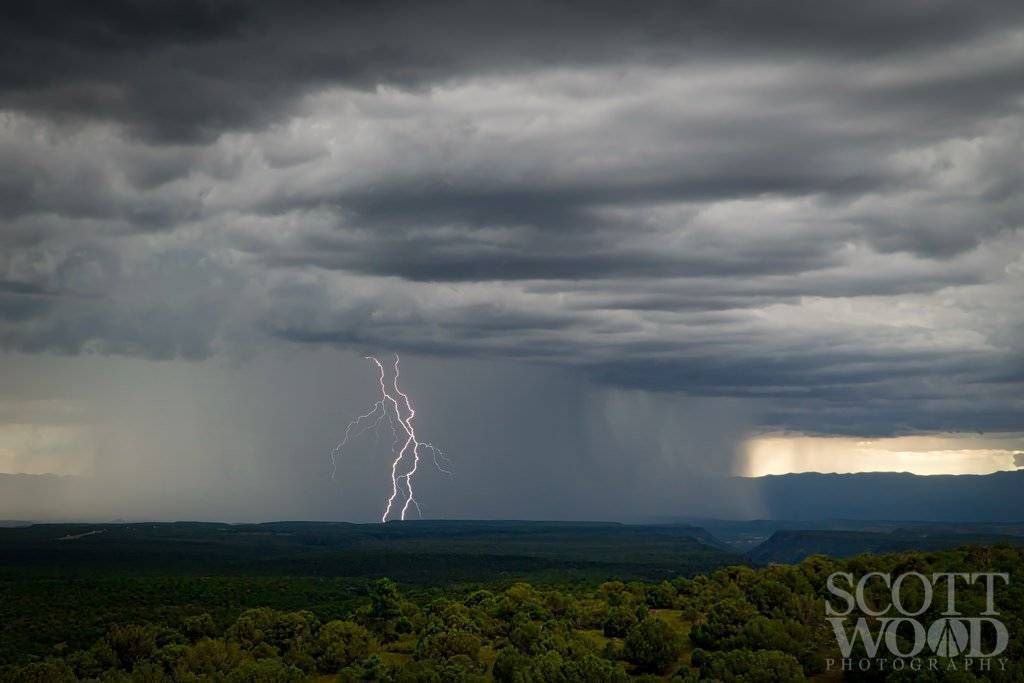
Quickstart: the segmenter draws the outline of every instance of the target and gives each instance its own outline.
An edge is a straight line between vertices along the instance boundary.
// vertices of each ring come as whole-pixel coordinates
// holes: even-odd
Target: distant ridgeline
[[[983,475],[919,475],[885,472],[850,474],[806,473],[736,479],[736,494],[760,501],[765,518],[794,520],[827,519],[896,520],[980,522],[1024,521],[1024,469]]]
[[[720,518],[756,518],[782,520],[848,519],[965,522],[1024,522],[1024,473],[1023,469],[986,475],[939,475],[923,476],[906,473],[886,473],[832,474],[806,473],[748,478],[733,478],[692,485],[694,491],[680,490],[680,505],[698,505],[699,509],[677,509],[665,513]],[[53,501],[62,501],[66,508],[59,515],[66,519],[75,517],[76,500],[84,509],[99,492],[96,481],[79,477],[61,477],[50,475],[0,475],[0,520],[42,520],[54,517]]]

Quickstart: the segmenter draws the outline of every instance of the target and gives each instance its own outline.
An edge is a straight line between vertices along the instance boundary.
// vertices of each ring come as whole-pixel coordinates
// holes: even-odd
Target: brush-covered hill
[[[363,524],[297,521],[256,524],[233,524],[198,522],[82,524],[40,524],[16,528],[0,528],[0,552],[7,567],[65,567],[111,571],[147,572],[173,570],[188,573],[231,573],[361,577],[387,575],[403,581],[425,583],[485,580],[506,576],[604,579],[610,577],[650,579],[690,575],[742,560],[701,528],[687,525],[634,525],[598,522],[468,521],[416,521]]]

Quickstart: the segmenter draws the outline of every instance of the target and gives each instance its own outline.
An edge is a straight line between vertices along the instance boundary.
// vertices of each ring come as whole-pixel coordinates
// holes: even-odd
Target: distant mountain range
[[[386,525],[313,522],[274,522],[256,525],[230,525],[205,523],[53,524],[20,529],[22,519],[52,520],[54,501],[86,501],[96,482],[75,477],[0,475],[0,521],[0,548],[7,557],[19,554],[24,562],[60,563],[73,556],[87,565],[107,561],[109,554],[141,553],[140,558],[160,564],[181,550],[180,542],[212,543],[210,553],[193,558],[199,565],[258,561],[246,555],[251,541],[275,551],[264,570],[303,567],[303,571],[363,574],[394,570],[389,558],[398,553],[419,558],[406,578],[450,572],[452,557],[457,556],[465,579],[497,571],[553,572],[567,575],[651,577],[698,572],[733,563],[793,563],[815,554],[843,557],[864,553],[938,550],[967,545],[1024,544],[1024,470],[977,476],[921,476],[902,473],[824,474],[807,473],[755,478],[736,478],[719,482],[723,516],[728,516],[732,496],[763,512],[763,519],[662,518],[659,524],[623,524],[611,522],[548,522],[471,520],[421,521]],[[425,571],[423,561],[438,564]]]
[[[959,522],[1012,522],[1024,520],[1024,469],[983,475],[920,475],[887,472],[846,474],[803,473],[739,479],[735,481],[737,495],[751,496],[760,501],[764,518],[792,520],[848,519],[867,520],[901,520]]]

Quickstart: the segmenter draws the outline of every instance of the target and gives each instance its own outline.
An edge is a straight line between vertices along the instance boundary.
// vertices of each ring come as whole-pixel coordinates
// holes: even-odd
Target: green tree
[[[375,683],[391,683],[397,680],[399,672],[396,667],[383,661],[380,656],[375,654],[357,664],[347,667],[340,672],[338,678],[339,683],[354,683],[358,681],[371,681]]]
[[[529,619],[522,615],[517,615],[512,627],[509,632],[508,639],[510,643],[523,653],[530,655],[539,654],[545,650],[542,625]]]
[[[803,671],[796,659],[790,655],[776,651],[731,650],[718,652],[711,652],[698,649],[694,651],[692,661],[699,669],[702,680],[710,679],[722,681],[726,683],[792,683],[806,680]]]
[[[401,595],[396,583],[388,578],[382,578],[375,581],[372,585],[370,591],[371,609],[370,614],[373,619],[385,621],[391,619],[395,619],[401,616]]]
[[[158,663],[150,661],[145,661],[136,664],[130,676],[131,683],[168,683],[172,680],[165,672],[163,667]]]
[[[698,624],[691,628],[690,637],[696,646],[710,649],[721,648],[723,643],[737,635],[747,622],[759,615],[757,611],[747,600],[729,598],[717,602],[709,609],[704,623]]]
[[[631,629],[627,635],[623,647],[623,655],[626,660],[636,665],[642,671],[658,673],[666,673],[674,667],[679,658],[682,648],[680,636],[670,625],[658,618],[648,617]]]
[[[71,668],[64,661],[57,659],[50,659],[46,661],[30,664],[17,670],[6,679],[11,683],[73,683],[78,680]]]
[[[606,637],[624,637],[630,629],[637,624],[638,620],[634,609],[624,605],[618,605],[610,608],[603,624],[603,632]]]
[[[131,671],[137,661],[147,658],[153,655],[157,647],[157,629],[151,626],[130,624],[128,625],[114,625],[109,631],[106,639],[108,644],[116,656],[119,667],[125,671]]]
[[[194,676],[210,676],[229,672],[240,665],[246,658],[237,643],[211,639],[206,638],[201,640],[194,645],[187,648],[175,666],[175,674],[177,679],[188,679]]]
[[[464,655],[474,662],[479,662],[479,652],[482,643],[478,635],[464,631],[440,631],[423,636],[417,643],[415,653],[417,659],[442,660]]]
[[[216,635],[216,626],[211,615],[207,613],[204,613],[199,615],[185,618],[181,629],[183,634],[193,643],[205,637],[212,637]]]
[[[529,674],[532,659],[515,648],[507,647],[499,651],[493,666],[492,673],[494,680],[500,683],[517,683],[526,681]]]
[[[300,669],[289,665],[277,659],[264,659],[256,661],[246,661],[230,671],[224,680],[228,683],[297,683],[307,680],[307,676]]]
[[[561,669],[567,683],[624,683],[629,679],[621,664],[608,661],[597,656],[588,654],[579,660],[566,662]]]
[[[368,630],[358,624],[348,621],[335,620],[327,623],[320,628],[316,638],[316,648],[317,666],[321,672],[335,672],[369,656],[376,648],[376,643]]]
[[[676,589],[672,584],[667,581],[663,581],[656,585],[648,587],[646,593],[646,602],[649,607],[657,609],[668,609],[673,607],[675,603],[677,595]]]

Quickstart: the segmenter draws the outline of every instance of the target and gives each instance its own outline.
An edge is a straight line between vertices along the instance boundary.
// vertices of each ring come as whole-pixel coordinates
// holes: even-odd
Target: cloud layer
[[[1024,12],[1018,3],[667,4],[639,12],[616,3],[392,5],[388,7],[183,2],[159,8],[121,1],[97,7],[57,3],[5,8],[0,34],[0,344],[7,351],[117,354],[189,361],[290,343],[553,365],[607,386],[755,402],[762,428],[867,436],[945,430],[1022,431],[1024,368],[1024,201],[1020,196],[1024,147]]]

